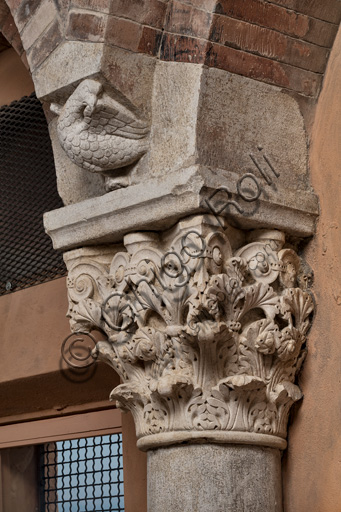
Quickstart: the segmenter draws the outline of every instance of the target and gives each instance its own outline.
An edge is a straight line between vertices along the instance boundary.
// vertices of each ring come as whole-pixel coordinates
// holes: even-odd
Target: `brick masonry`
[[[291,90],[303,95],[317,97],[331,48],[341,19],[341,2],[337,0],[218,0],[46,0],[7,0],[16,25],[13,29],[13,17],[1,21],[1,31],[19,52],[23,52],[17,27],[24,45],[31,71],[35,71],[49,55],[63,40],[101,42],[135,53],[143,53],[155,58],[169,61],[197,63],[222,69]],[[38,13],[51,4],[49,24],[44,23]]]

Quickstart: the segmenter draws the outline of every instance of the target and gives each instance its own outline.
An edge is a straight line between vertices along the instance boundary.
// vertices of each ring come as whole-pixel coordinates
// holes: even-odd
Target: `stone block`
[[[153,80],[156,63],[156,60],[147,55],[133,53],[133,52],[116,47],[109,46],[105,46],[103,57],[102,70],[103,78],[116,92],[118,99],[123,96],[128,103],[130,102],[141,114],[143,118],[151,119],[151,106],[153,86]],[[149,43],[142,37],[140,44]]]
[[[167,21],[165,25],[165,30],[174,33],[185,35],[194,36],[198,38],[204,38],[208,39],[211,25],[211,14],[179,1],[175,1],[170,4],[170,9],[167,15]]]
[[[102,13],[109,13],[110,8],[110,4],[111,3],[106,0],[72,0],[71,2],[71,6],[75,8],[98,11]]]
[[[69,41],[65,41],[51,54],[49,54],[45,61],[39,68],[34,70],[33,77],[37,96],[41,99],[47,99],[48,96],[59,91],[58,95],[63,93],[60,91],[71,85],[76,83],[83,78],[99,72],[101,68],[101,61],[103,54],[104,45],[100,43],[94,43],[90,44],[83,42]],[[60,69],[63,69],[63,74],[60,73]]]
[[[247,204],[239,201],[237,188],[238,174],[225,171],[213,172],[208,168],[193,166],[134,185],[105,194],[99,202],[97,197],[44,214],[44,223],[46,231],[52,239],[54,248],[65,251],[77,247],[122,241],[124,234],[138,230],[160,230],[168,228],[184,217],[197,213],[212,213],[212,209],[217,214],[215,191],[224,186],[229,192],[229,203],[236,202],[247,209]],[[278,194],[270,188],[267,195],[259,198],[258,202],[247,211],[241,212],[233,208],[229,208],[225,198],[226,207],[219,214],[227,218],[229,223],[243,229],[264,228],[274,228],[282,230],[299,237],[311,236],[314,232],[318,209],[317,198],[310,192],[287,189],[284,196]]]
[[[12,2],[8,2],[11,8],[11,10],[14,14],[15,20],[18,28],[21,32],[24,27],[32,18],[35,14],[41,4],[40,0],[13,0]]]
[[[162,60],[169,61],[190,63],[197,64],[204,64],[207,49],[209,45],[205,40],[192,37],[171,34],[165,33],[161,46],[160,57]]]
[[[180,64],[159,62],[155,73],[152,110],[153,114],[153,121],[151,135],[151,147],[149,155],[149,167],[151,174],[157,175],[168,171],[182,168],[194,163],[197,149],[196,138],[196,120],[200,95],[200,84],[202,72],[202,67],[189,64]]]
[[[45,0],[45,2],[41,3],[38,9],[36,9],[35,14],[31,18],[22,31],[21,34],[23,45],[26,51],[29,49],[38,38],[57,17],[57,11],[53,0]]]
[[[107,23],[107,16],[102,14],[88,13],[90,12],[84,13],[80,11],[71,11],[69,14],[68,25],[66,33],[67,40],[78,40],[98,42],[104,42]]]
[[[160,29],[164,27],[164,20],[167,8],[167,1],[159,0],[131,0],[128,2],[125,0],[111,0],[110,11],[114,16],[125,18]]]
[[[307,142],[303,119],[297,102],[287,94],[272,86],[213,69],[204,72],[201,86],[203,91],[200,100],[200,112],[198,116],[198,132],[197,145],[198,157],[202,164],[219,169],[227,169],[242,174],[250,172],[254,174],[266,193],[271,188],[279,194],[284,196],[289,184],[292,189],[305,190],[309,189],[309,181],[307,171]],[[272,182],[272,186],[263,178],[262,171]],[[271,165],[280,177],[275,175]]]
[[[49,57],[62,40],[63,38],[60,25],[58,19],[55,20],[45,31],[41,36],[31,47],[27,52],[27,56],[30,67],[32,73],[42,64],[47,57]]]

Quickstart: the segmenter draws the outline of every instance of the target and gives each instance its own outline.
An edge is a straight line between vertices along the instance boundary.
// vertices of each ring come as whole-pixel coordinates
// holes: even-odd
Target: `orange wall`
[[[112,407],[108,399],[110,391],[119,384],[118,375],[108,365],[98,364],[85,373],[73,373],[67,370],[65,363],[61,365],[61,345],[63,340],[70,332],[66,313],[68,304],[65,277],[0,297],[0,423],[10,423],[80,412],[84,410],[94,410]],[[146,512],[146,455],[137,449],[134,423],[130,414],[122,416],[122,420],[125,493],[125,512]],[[7,454],[7,450],[0,452],[0,470],[1,468],[1,455]],[[9,500],[14,497],[6,496]]]
[[[304,400],[296,410],[289,431],[289,448],[284,460],[284,492],[286,512],[341,512],[341,506],[341,345],[340,341],[341,319],[341,119],[341,35],[340,29],[331,54],[322,92],[317,108],[312,137],[311,156],[311,176],[312,184],[320,200],[321,213],[316,236],[310,244],[305,256],[315,273],[313,292],[316,300],[316,317],[309,335],[308,354],[300,379],[300,385],[304,394]]]
[[[47,410],[64,411],[73,406],[93,402],[104,402],[104,406],[109,405],[108,400],[109,392],[120,382],[117,374],[107,365],[101,364],[95,365],[85,372],[71,372],[61,358],[61,346],[64,339],[71,332],[66,315],[68,305],[65,279],[62,278],[0,297],[0,422],[6,421],[3,419],[11,415],[16,422],[24,415],[23,420],[40,414],[45,415]]]
[[[0,106],[8,104],[15,100],[17,100],[26,95],[29,96],[34,90],[33,82],[30,75],[15,50],[11,48],[0,53]]]

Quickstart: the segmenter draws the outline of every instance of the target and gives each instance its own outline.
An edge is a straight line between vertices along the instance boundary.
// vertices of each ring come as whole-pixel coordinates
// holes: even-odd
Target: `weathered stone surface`
[[[303,396],[294,381],[305,355],[304,345],[314,307],[307,285],[308,281],[297,254],[285,244],[285,234],[277,230],[237,231],[228,226],[224,229],[213,215],[187,217],[169,231],[158,234],[153,231],[127,234],[124,238],[125,251],[118,251],[117,246],[77,249],[63,255],[68,269],[69,318],[72,331],[86,333],[97,329],[108,339],[97,343],[94,355],[114,368],[122,380],[122,384],[114,389],[110,396],[123,410],[130,411],[134,417],[139,448],[145,450],[159,446],[191,442],[242,443],[285,448],[286,427],[289,407]]]
[[[72,0],[72,6],[75,7],[82,8],[87,10],[91,10],[98,11],[102,13],[109,13],[111,3],[106,0]]]
[[[25,26],[21,34],[21,36],[25,50],[27,51],[50,24],[54,21],[57,16],[57,11],[53,0],[46,0],[40,4],[39,8],[35,11],[35,15]]]
[[[62,40],[62,36],[61,27],[58,18],[56,18],[35,42],[27,52],[27,56],[30,67],[31,72],[38,68],[43,61],[52,53]]]
[[[281,473],[280,469],[281,461],[279,450],[268,448],[232,445],[219,446],[215,445],[191,445],[153,450],[148,453],[148,512],[280,512],[282,508]]]
[[[62,94],[62,90],[75,84],[86,76],[91,76],[100,71],[104,45],[101,43],[92,43],[90,46],[88,43],[72,41],[68,41],[61,44],[45,61],[33,74],[33,78],[37,96],[41,99],[46,99],[54,93],[54,99]],[[62,68],[63,73],[59,73]]]
[[[103,42],[105,38],[105,34],[108,20],[106,15],[86,12],[86,13],[79,11],[72,10],[69,14],[68,21],[68,25],[66,35],[67,39],[72,40],[78,40],[98,42]]]
[[[280,197],[285,197],[288,189],[309,190],[307,162],[307,137],[302,116],[298,104],[293,98],[274,87],[214,69],[204,71],[202,78],[200,104],[197,123],[197,144],[198,158],[201,163],[218,169],[227,169],[242,175],[249,172],[255,175],[265,195],[271,188]],[[264,178],[262,172],[269,178]]]
[[[180,64],[159,62],[155,72],[152,109],[153,115],[153,120],[151,134],[151,146],[149,156],[149,166],[151,174],[156,176],[173,170],[187,167],[195,162],[197,149],[196,134],[198,107],[201,91],[201,85],[202,67],[188,64]]]
[[[58,137],[56,124],[57,120],[55,119],[49,123],[49,130],[52,144],[56,170],[58,192],[65,205],[78,203],[92,197],[99,197],[105,193],[104,181],[101,176],[91,173],[84,173],[76,164],[72,163],[63,150],[60,144]]]
[[[317,198],[310,192],[287,190],[286,195],[281,198],[270,188],[266,196],[253,203],[241,201],[237,191],[238,174],[221,171],[217,174],[209,169],[193,166],[122,189],[105,194],[99,201],[95,198],[44,214],[44,226],[52,240],[55,248],[64,250],[85,245],[116,242],[121,240],[124,234],[140,229],[163,229],[172,225],[182,217],[201,212],[225,216],[230,222],[244,229],[276,227],[296,236],[311,236],[315,230],[315,223],[318,212]],[[224,187],[222,197],[213,195],[219,187]]]

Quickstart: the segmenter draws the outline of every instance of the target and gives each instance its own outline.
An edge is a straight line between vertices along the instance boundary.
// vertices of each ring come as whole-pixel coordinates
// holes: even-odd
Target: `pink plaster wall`
[[[110,391],[119,383],[118,375],[107,365],[100,363],[92,368],[86,373],[72,373],[61,359],[61,346],[64,339],[71,332],[66,314],[68,307],[65,278],[62,278],[0,297],[0,422],[15,421],[39,416],[48,410],[63,411],[73,406],[103,401],[105,405],[109,405],[108,399]]]
[[[310,242],[305,256],[315,274],[313,290],[316,300],[316,316],[309,337],[308,347],[309,353],[300,377],[300,385],[304,395],[304,399],[294,412],[289,432],[289,449],[284,458],[284,488],[285,512],[341,512],[341,344],[340,340],[341,324],[341,134],[341,34],[339,30],[330,58],[321,95],[318,104],[313,129],[310,155],[311,177],[312,184],[320,200],[321,214],[318,225],[316,237]]]
[[[34,90],[34,85],[30,75],[18,55],[13,48],[7,50],[0,53],[0,106],[8,104],[15,100],[17,100],[26,95],[29,96]]]

